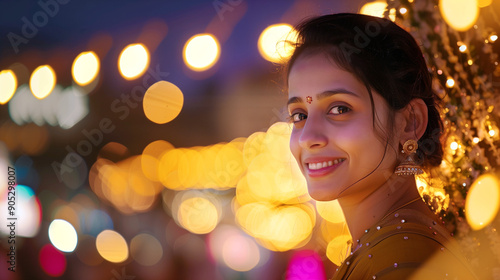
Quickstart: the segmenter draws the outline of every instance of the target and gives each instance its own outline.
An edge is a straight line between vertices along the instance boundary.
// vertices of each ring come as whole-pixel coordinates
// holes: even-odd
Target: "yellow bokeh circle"
[[[175,85],[166,81],[159,81],[149,87],[144,96],[143,105],[144,112],[147,118],[154,123],[163,124],[171,121],[178,116],[182,109],[184,101],[184,97],[182,91]]]

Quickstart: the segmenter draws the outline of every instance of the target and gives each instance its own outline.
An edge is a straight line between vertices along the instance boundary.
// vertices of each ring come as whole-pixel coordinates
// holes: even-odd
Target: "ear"
[[[419,140],[422,136],[427,128],[428,118],[428,111],[427,106],[423,100],[419,98],[416,98],[411,100],[407,106],[399,111],[399,116],[400,124],[399,122],[400,134],[399,132],[400,137],[399,141],[402,146],[406,141],[410,139]]]

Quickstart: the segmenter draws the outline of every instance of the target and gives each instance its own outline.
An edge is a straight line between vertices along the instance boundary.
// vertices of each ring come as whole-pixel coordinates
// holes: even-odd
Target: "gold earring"
[[[407,155],[406,156],[405,160],[400,163],[397,167],[395,171],[396,175],[415,175],[422,174],[423,170],[420,167],[415,161],[414,157],[418,148],[418,144],[416,140],[410,139],[404,143],[402,153]]]

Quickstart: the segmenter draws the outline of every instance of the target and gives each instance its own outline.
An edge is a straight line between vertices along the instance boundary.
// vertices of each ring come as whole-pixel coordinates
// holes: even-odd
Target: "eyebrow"
[[[353,95],[357,97],[359,97],[357,94],[344,88],[338,88],[340,89],[335,89],[326,91],[318,94],[316,96],[317,100],[321,100],[336,94],[348,94]],[[293,97],[289,99],[287,103],[287,106],[294,103],[302,103],[304,102],[302,98],[300,97]]]

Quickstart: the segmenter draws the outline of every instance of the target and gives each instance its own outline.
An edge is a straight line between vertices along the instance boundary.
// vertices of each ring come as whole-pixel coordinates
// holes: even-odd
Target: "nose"
[[[325,126],[320,119],[313,116],[309,115],[301,131],[299,139],[299,145],[304,149],[315,149],[320,148],[326,146],[328,142],[328,138],[326,134]]]

